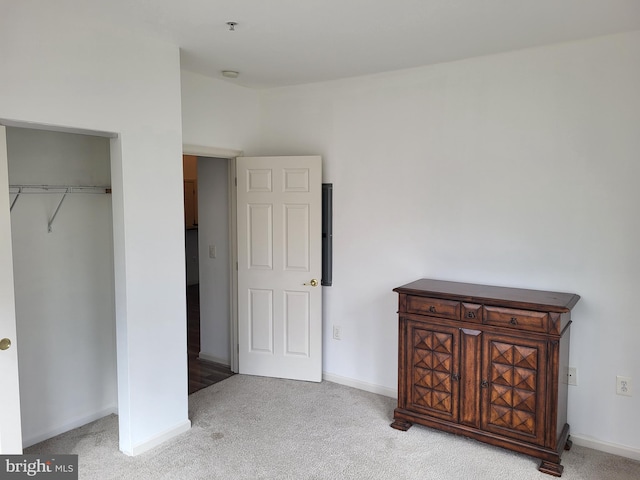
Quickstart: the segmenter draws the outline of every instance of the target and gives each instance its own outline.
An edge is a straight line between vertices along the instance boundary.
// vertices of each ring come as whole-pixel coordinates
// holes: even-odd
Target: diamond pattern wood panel
[[[536,436],[537,387],[538,349],[532,347],[492,341],[490,345],[490,407],[489,423],[497,426],[515,430],[529,435]]]
[[[412,367],[412,403],[417,406],[444,413],[451,414],[454,408],[454,404],[452,396],[452,370],[454,363],[454,334],[419,328],[413,328]]]

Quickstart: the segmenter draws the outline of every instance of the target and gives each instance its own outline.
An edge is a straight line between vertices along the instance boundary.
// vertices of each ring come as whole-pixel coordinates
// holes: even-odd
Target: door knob
[[[302,285],[316,287],[318,284],[318,280],[316,279],[312,279],[309,283],[305,283]]]
[[[0,350],[6,350],[11,347],[11,343],[10,339],[6,338],[4,338],[0,340]]]

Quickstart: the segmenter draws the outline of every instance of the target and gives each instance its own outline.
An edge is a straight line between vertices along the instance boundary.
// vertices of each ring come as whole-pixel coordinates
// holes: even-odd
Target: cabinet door
[[[482,413],[482,429],[502,435],[532,443],[544,445],[545,382],[546,375],[547,347],[546,341],[533,340],[489,333],[485,333],[483,348]]]
[[[405,364],[407,374],[405,378],[406,384],[405,389],[407,397],[406,408],[413,411],[456,422],[458,418],[459,373],[457,369],[459,364],[458,354],[459,330],[455,328],[430,325],[426,323],[411,321],[407,321],[405,345],[407,345]]]

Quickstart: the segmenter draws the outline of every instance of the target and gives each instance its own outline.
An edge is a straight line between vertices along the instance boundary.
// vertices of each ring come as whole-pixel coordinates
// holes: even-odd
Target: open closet
[[[117,411],[116,341],[115,332],[113,228],[110,183],[110,147],[108,138],[13,127],[7,129],[7,144],[17,328],[20,393],[23,445],[28,446]]]

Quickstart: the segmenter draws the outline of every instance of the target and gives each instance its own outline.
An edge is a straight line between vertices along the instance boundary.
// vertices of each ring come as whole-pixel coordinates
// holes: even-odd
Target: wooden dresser
[[[574,294],[529,290],[422,279],[394,289],[399,295],[399,337],[398,406],[394,412],[393,428],[406,431],[414,423],[470,437],[477,440],[533,456],[542,460],[539,471],[561,477],[563,466],[559,464],[562,451],[571,447],[567,420],[567,373],[569,354],[570,312],[580,297]]]

